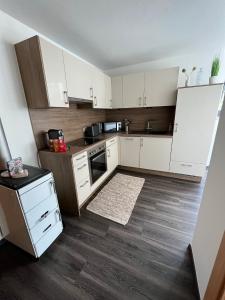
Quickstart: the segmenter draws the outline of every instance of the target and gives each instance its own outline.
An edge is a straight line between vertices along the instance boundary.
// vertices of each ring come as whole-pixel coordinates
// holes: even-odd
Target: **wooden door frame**
[[[206,292],[204,298],[204,300],[225,300],[225,231],[223,235],[223,236],[217,256],[215,262],[209,281]]]

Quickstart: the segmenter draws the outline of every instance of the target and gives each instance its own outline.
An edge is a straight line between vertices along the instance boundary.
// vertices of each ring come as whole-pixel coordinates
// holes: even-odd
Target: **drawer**
[[[61,221],[61,216],[58,208],[57,208],[44,219],[37,225],[30,230],[30,234],[33,242],[35,244],[56,225],[57,222]]]
[[[106,141],[106,147],[108,147],[113,144],[117,142],[117,137],[113,137],[115,138],[111,138],[111,139]]]
[[[43,221],[54,209],[58,208],[58,203],[57,198],[55,193],[50,196],[50,197],[43,201],[35,207],[28,212],[25,216],[29,229],[31,229],[35,226]]]
[[[59,222],[57,222],[55,226],[48,231],[40,240],[36,243],[35,248],[37,256],[38,257],[40,257],[43,253],[55,240],[60,234],[61,233],[63,229],[61,221]]]
[[[79,206],[81,206],[86,199],[87,199],[91,192],[90,185],[90,180],[91,179],[87,178],[85,180],[79,183],[78,182],[76,186],[77,188],[77,193]]]
[[[198,176],[202,177],[205,174],[206,168],[205,164],[199,164],[195,163],[183,162],[171,161],[170,166],[170,171],[174,173],[182,174],[187,175]]]
[[[25,193],[20,196],[21,203],[24,211],[25,213],[27,212],[44,200],[48,198],[53,194],[55,194],[55,189],[54,182],[53,178],[37,186]]]
[[[85,161],[83,158],[82,162],[77,164],[77,162],[74,166],[74,173],[76,182],[80,183],[82,181],[87,178],[89,178],[89,170],[88,161],[86,157]]]
[[[87,152],[82,152],[82,153],[77,155],[73,157],[73,165],[76,166],[78,164],[86,162],[87,158]]]

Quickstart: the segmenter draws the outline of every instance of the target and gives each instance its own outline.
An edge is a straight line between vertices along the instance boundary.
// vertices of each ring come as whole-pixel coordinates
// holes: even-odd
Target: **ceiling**
[[[210,45],[221,47],[225,42],[225,0],[214,1],[202,0],[87,0],[0,0],[0,9],[24,23],[90,62],[104,69],[110,69],[122,66],[144,62],[177,55],[181,55],[199,50],[206,51]]]

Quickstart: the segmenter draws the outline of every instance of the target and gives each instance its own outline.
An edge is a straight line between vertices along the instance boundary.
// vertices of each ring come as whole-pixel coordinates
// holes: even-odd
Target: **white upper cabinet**
[[[105,74],[100,70],[94,67],[93,72],[93,108],[105,108],[105,96],[106,92],[105,79]]]
[[[73,55],[65,51],[64,52],[64,58],[66,75],[68,91],[68,96],[74,98],[90,100],[93,100],[92,96],[93,96],[92,86],[93,78],[93,67],[89,64],[77,58]]]
[[[169,172],[170,159],[172,142],[172,137],[164,137],[160,138],[156,137],[141,137],[140,152],[140,168],[148,169],[153,170]]]
[[[158,106],[169,106],[176,105],[177,88],[179,69],[178,67],[173,68],[158,70],[150,71],[145,73],[145,91],[144,95],[143,106],[149,107]]]
[[[173,162],[182,162],[182,168],[186,168],[190,170],[195,167],[191,164],[201,164],[206,165],[213,136],[216,124],[216,120],[223,90],[223,84],[219,85],[203,86],[196,87],[182,88],[178,90],[178,97],[176,111],[171,160],[172,158],[172,165],[178,165]],[[188,170],[188,174],[197,176],[199,174],[191,174]],[[172,171],[176,172],[175,167]]]
[[[105,108],[112,108],[112,93],[111,82],[111,78],[107,75],[105,75]]]
[[[133,73],[135,74],[130,74],[123,76],[123,107],[128,107],[126,108],[133,107],[142,107],[143,105],[144,85],[144,73]]]
[[[112,108],[122,108],[123,106],[123,77],[121,76],[111,77],[112,85]]]

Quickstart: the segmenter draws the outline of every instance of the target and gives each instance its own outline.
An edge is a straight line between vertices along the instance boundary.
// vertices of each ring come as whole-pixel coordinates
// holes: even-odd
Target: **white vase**
[[[212,84],[210,85],[218,83],[218,76],[211,76],[209,79],[209,84]]]

